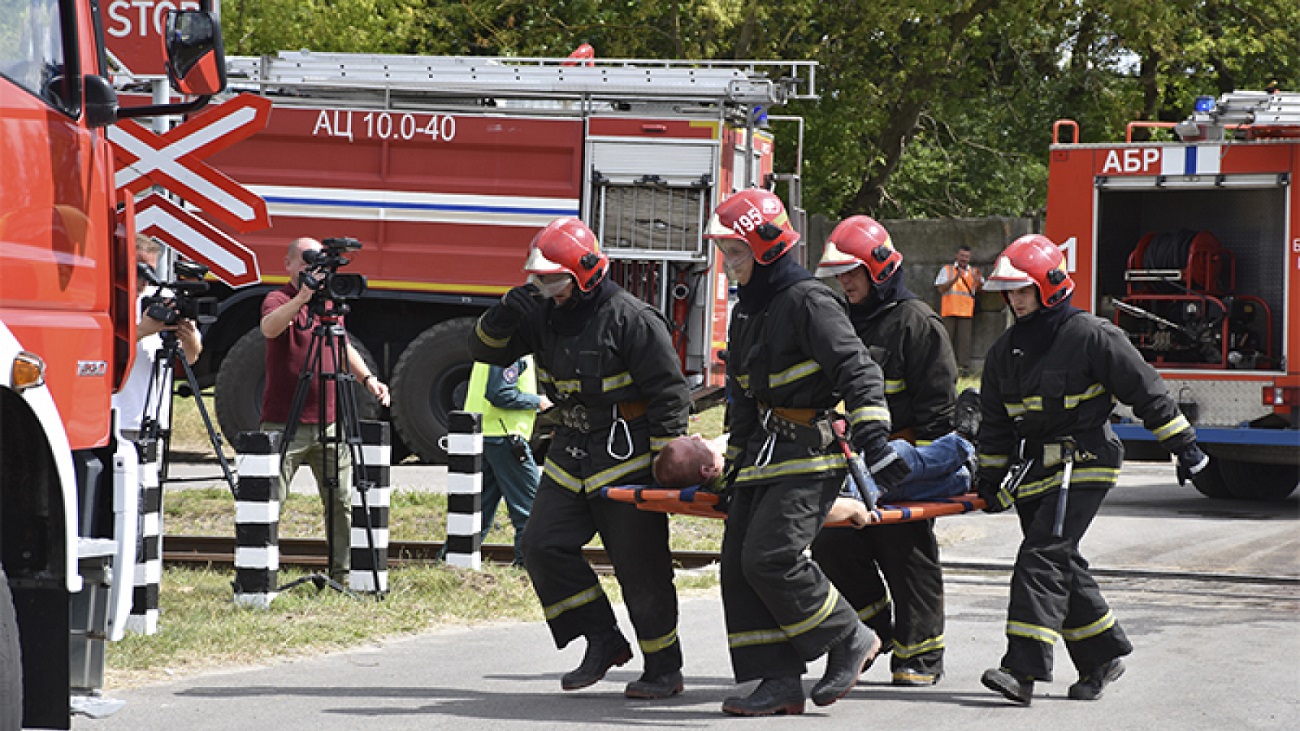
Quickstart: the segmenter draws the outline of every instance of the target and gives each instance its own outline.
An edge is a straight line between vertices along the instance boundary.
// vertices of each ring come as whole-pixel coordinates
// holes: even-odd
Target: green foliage
[[[1047,152],[1053,120],[1064,117],[1078,121],[1084,142],[1120,139],[1129,120],[1177,121],[1188,116],[1194,96],[1277,85],[1300,92],[1300,5],[1293,0],[1173,0],[1161,3],[1134,3],[1127,0],[850,0],[831,6],[806,0],[568,0],[545,3],[498,0],[226,0],[222,9],[229,53],[258,54],[283,49],[461,55],[565,56],[585,41],[605,57],[817,59],[820,100],[784,110],[807,117],[804,157],[805,206],[814,213],[922,217],[1038,214],[1044,207]],[[779,138],[778,159],[782,171],[794,168],[794,134]]]

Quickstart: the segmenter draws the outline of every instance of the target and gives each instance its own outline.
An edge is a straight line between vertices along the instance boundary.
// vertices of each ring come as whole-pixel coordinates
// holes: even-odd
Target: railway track
[[[1091,570],[1094,576],[1127,579],[1173,580],[1228,584],[1247,584],[1300,587],[1300,576],[1261,575],[1194,571],[1154,570],[1128,568],[1112,569],[1093,566]],[[235,543],[233,537],[213,536],[167,535],[163,541],[163,563],[187,565],[233,566]],[[279,542],[280,565],[313,568],[326,567],[327,545],[324,539],[282,538]],[[437,562],[443,543],[429,541],[391,541],[388,552],[389,566]],[[698,569],[720,562],[719,553],[710,551],[673,551],[674,562],[682,569]],[[1012,571],[1011,563],[944,560],[944,569],[955,571],[998,573]],[[484,544],[481,549],[484,561],[497,564],[510,564],[513,559],[513,546],[506,544]],[[583,551],[586,558],[599,573],[613,573],[608,556],[603,548],[585,547]]]
[[[168,535],[163,538],[163,561],[170,564],[191,565],[233,566],[235,547],[234,537],[213,536]],[[279,545],[280,565],[319,568],[327,566],[327,545],[324,539],[280,538]],[[390,566],[436,562],[443,546],[442,542],[422,541],[389,541],[388,558]],[[717,552],[691,551],[676,551],[672,553],[678,566],[685,569],[695,569],[704,567],[719,560]],[[513,546],[505,544],[484,544],[481,549],[484,561],[500,564],[509,564],[514,560]],[[612,568],[604,548],[583,548],[585,557],[600,572],[611,573]]]

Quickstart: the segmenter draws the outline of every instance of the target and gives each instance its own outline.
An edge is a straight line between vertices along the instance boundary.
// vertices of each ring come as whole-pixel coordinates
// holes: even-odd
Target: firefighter
[[[806,702],[801,680],[807,662],[827,653],[825,674],[810,691],[814,704],[825,707],[847,693],[882,644],[805,553],[837,496],[848,466],[832,432],[832,410],[843,397],[853,442],[883,490],[894,487],[909,471],[888,444],[889,416],[880,369],[869,356],[834,294],[787,254],[798,239],[779,198],[764,189],[748,189],[732,196],[718,206],[707,233],[721,251],[727,276],[740,287],[729,330],[728,386],[732,395],[731,431],[725,457],[732,491],[722,548],[721,583],[731,659],[736,683],[761,680],[749,695],[725,699],[724,713],[749,716],[802,713]]]
[[[686,432],[690,394],[671,342],[668,323],[657,310],[627,293],[607,276],[609,264],[593,232],[577,218],[556,218],[534,237],[525,267],[530,284],[513,288],[481,317],[469,343],[474,359],[506,366],[528,353],[534,353],[540,381],[559,418],[524,535],[524,561],[558,648],[583,635],[588,643],[581,665],[561,678],[563,690],[576,690],[599,682],[613,665],[624,665],[633,655],[596,576],[583,557],[582,548],[598,532],[612,562],[645,660],[644,673],[624,689],[631,698],[667,698],[682,691],[682,657],[677,632],[678,611],[665,514],[638,510],[634,505],[601,499],[600,488],[613,484],[650,484],[652,456],[671,439]]]
[[[852,326],[884,373],[886,397],[895,438],[925,444],[952,432],[957,365],[949,340],[937,315],[906,286],[901,253],[894,247],[887,231],[871,217],[860,215],[843,220],[829,236],[816,275],[837,278],[845,293]],[[933,685],[941,678],[944,647],[943,580],[933,519],[878,527],[869,531],[840,528],[825,529],[813,543],[813,557],[857,611],[860,618],[881,636],[886,648],[892,643],[892,684],[907,686]],[[969,487],[969,475],[964,472],[958,479]]]
[[[1029,705],[1035,681],[1052,680],[1054,642],[1062,637],[1080,677],[1067,691],[1070,699],[1093,700],[1125,671],[1121,658],[1133,649],[1090,573],[1078,546],[1108,491],[1117,481],[1124,451],[1108,422],[1115,400],[1131,405],[1135,414],[1187,471],[1198,474],[1209,461],[1197,445],[1195,433],[1158,375],[1114,324],[1070,306],[1074,286],[1059,248],[1040,234],[1015,239],[998,257],[986,287],[1003,293],[1017,320],[990,348],[982,377],[976,487],[993,512],[1016,506],[1023,537],[1014,566],[1006,627],[1007,649],[999,667],[985,671],[982,684],[1018,704]]]

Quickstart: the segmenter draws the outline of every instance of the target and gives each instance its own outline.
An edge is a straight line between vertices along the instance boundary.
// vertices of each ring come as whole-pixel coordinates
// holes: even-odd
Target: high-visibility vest
[[[971,265],[964,274],[960,274],[954,265],[949,264],[944,269],[947,280],[954,283],[948,292],[942,295],[941,302],[941,317],[973,317],[975,302],[974,290],[979,277],[979,270]]]
[[[482,413],[482,435],[488,437],[497,437],[514,434],[527,438],[531,435],[536,414],[536,409],[506,409],[498,407],[488,400],[485,393],[491,366],[477,361],[473,366],[464,409],[469,412]],[[536,394],[536,369],[533,365],[531,357],[526,357],[503,370],[507,381],[514,380],[521,393]]]

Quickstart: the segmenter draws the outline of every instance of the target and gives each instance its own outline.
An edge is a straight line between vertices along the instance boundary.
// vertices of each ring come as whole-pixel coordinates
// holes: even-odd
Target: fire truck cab
[[[1193,482],[1202,493],[1215,498],[1284,499],[1296,488],[1300,473],[1300,194],[1300,93],[1236,92],[1217,98],[1201,97],[1192,116],[1178,124],[1132,122],[1123,143],[1079,144],[1078,125],[1068,120],[1057,121],[1051,153],[1045,235],[1062,246],[1077,286],[1075,304],[1114,321],[1162,375],[1213,461]],[[1121,407],[1112,426],[1132,456],[1166,458],[1148,433]],[[1164,141],[1135,141],[1135,137],[1149,135]]]
[[[223,290],[220,317],[206,329],[198,371],[215,380],[217,416],[227,436],[257,426],[264,371],[264,341],[257,329],[263,296],[286,281],[281,263],[290,242],[299,237],[353,237],[361,242],[346,271],[366,275],[369,285],[350,304],[347,326],[354,342],[392,388],[391,419],[406,449],[429,461],[441,461],[448,413],[462,406],[472,364],[466,341],[478,315],[511,287],[523,282],[522,266],[534,233],[557,216],[579,216],[595,230],[618,284],[661,309],[672,325],[683,371],[698,385],[720,384],[729,287],[703,232],[713,206],[734,191],[756,185],[788,185],[786,202],[800,221],[799,173],[777,174],[773,167],[774,140],[768,125],[799,120],[768,115],[790,99],[815,98],[815,61],[681,61],[573,58],[424,57],[300,52],[229,60],[231,88],[263,95],[274,101],[267,129],[212,156],[210,163],[267,201],[272,227],[234,237],[261,261],[262,285]],[[363,410],[378,410],[367,393],[360,393]]]
[[[199,109],[222,84],[221,39],[215,17],[207,11],[173,12],[166,22],[168,65],[177,91],[200,96],[190,103],[121,109],[109,76],[98,5],[94,0],[8,3],[0,17],[0,259],[0,731],[22,728],[69,728],[74,709],[94,715],[113,711],[115,703],[97,696],[103,682],[104,642],[121,638],[133,600],[139,492],[135,445],[119,439],[111,398],[128,372],[135,349],[137,321],[133,201],[117,191],[107,128],[123,117],[178,114]]]

